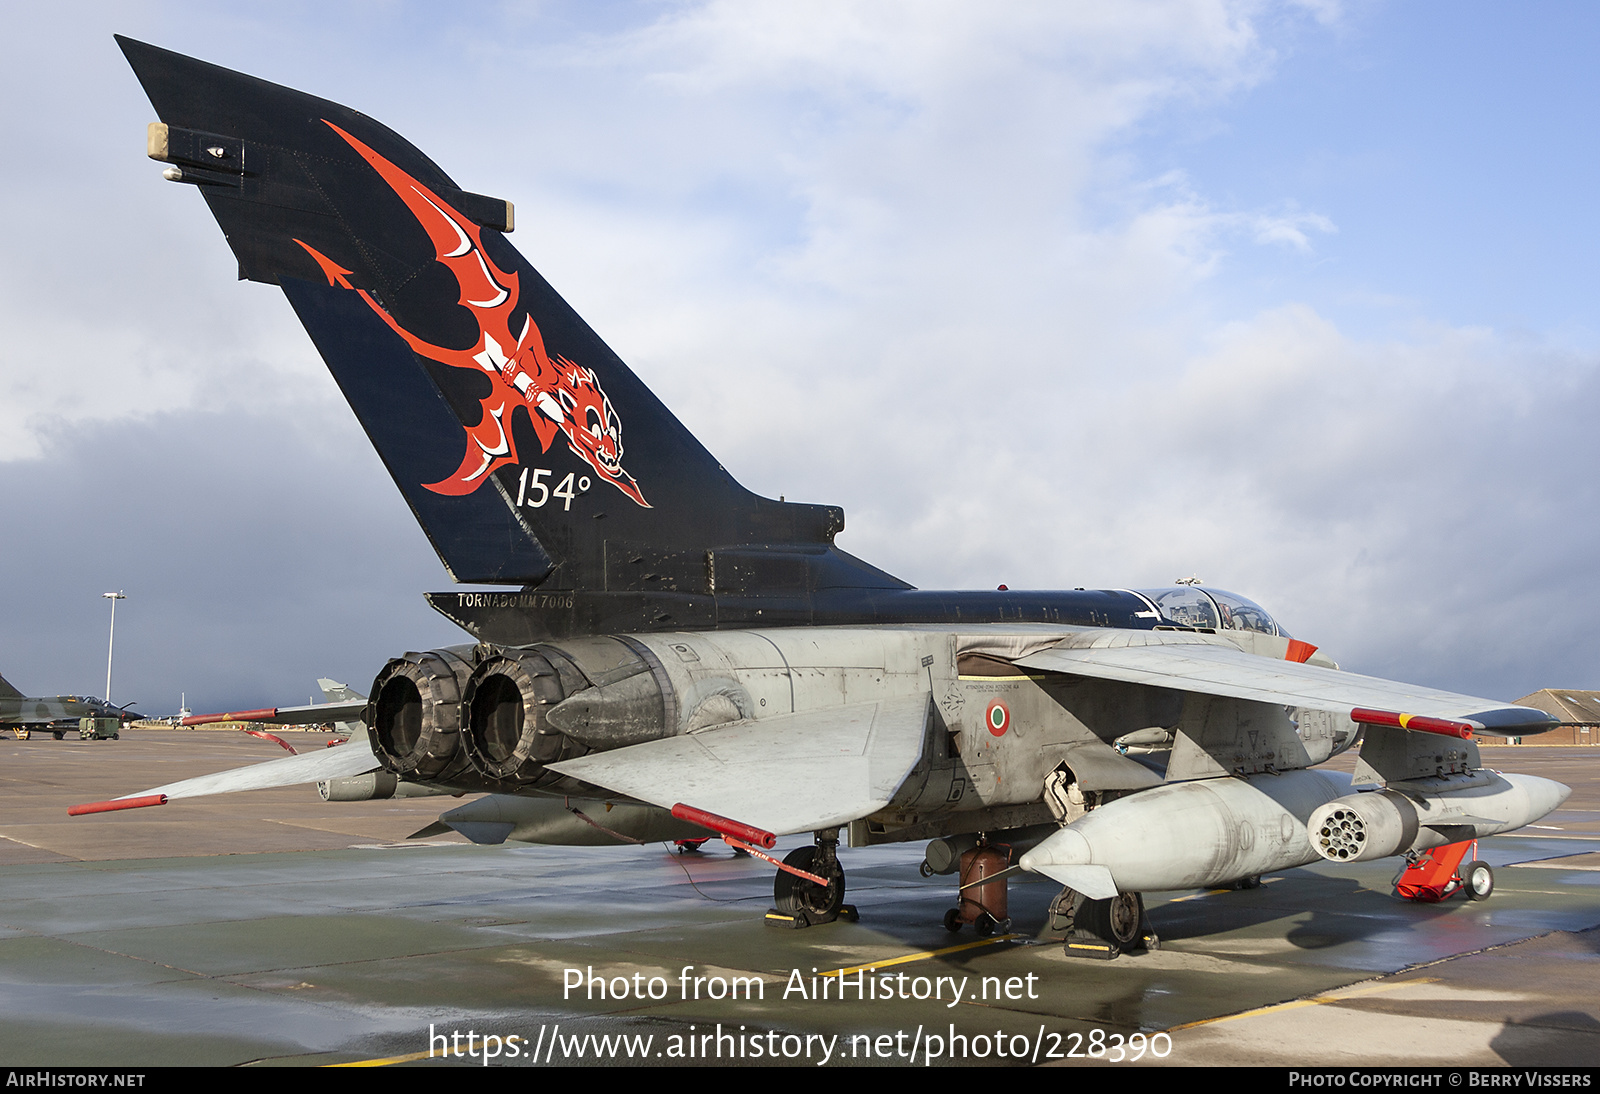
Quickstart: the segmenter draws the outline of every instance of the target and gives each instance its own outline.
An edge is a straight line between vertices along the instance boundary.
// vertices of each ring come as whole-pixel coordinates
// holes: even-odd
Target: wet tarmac
[[[1490,900],[1414,906],[1389,895],[1395,862],[1287,871],[1253,891],[1174,893],[1147,898],[1160,949],[1107,962],[1069,958],[1043,927],[1054,884],[1030,879],[1011,885],[1012,938],[947,933],[940,920],[955,899],[951,879],[920,879],[921,845],[840,852],[860,921],[792,931],[766,926],[772,868],[722,849],[682,856],[657,845],[596,850],[404,840],[455,802],[439,799],[325,805],[310,788],[255,792],[118,814],[68,819],[65,807],[282,754],[275,745],[242,735],[149,731],[113,741],[0,741],[0,1062],[11,1065],[466,1063],[520,1066],[606,1063],[1107,1064],[1139,1054],[1141,1064],[1600,1064],[1600,750],[1576,748],[1485,748],[1490,765],[1558,779],[1575,788],[1564,808],[1523,833],[1482,841],[1497,882]]]

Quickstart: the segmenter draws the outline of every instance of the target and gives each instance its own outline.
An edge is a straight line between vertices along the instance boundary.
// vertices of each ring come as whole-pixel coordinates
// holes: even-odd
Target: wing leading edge
[[[1489,735],[1508,736],[1540,733],[1555,727],[1559,721],[1544,711],[1286,660],[1279,660],[1248,653],[1223,637],[1197,633],[1104,631],[1071,636],[1047,648],[1013,660],[1020,669],[1079,675],[1265,703],[1325,711],[1363,722],[1448,732],[1450,722]]]
[[[367,704],[367,699],[358,698],[353,700],[288,707],[268,708],[186,716],[181,723],[185,727],[228,721],[250,722],[285,725],[305,725],[346,722],[359,720]]]

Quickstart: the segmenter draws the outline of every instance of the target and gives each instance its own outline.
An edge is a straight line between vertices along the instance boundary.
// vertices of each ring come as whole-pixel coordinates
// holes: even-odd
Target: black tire
[[[779,871],[774,881],[774,897],[776,909],[787,916],[805,912],[818,917],[836,915],[843,904],[845,889],[845,878],[842,868],[835,862],[826,888],[784,871]],[[798,848],[784,858],[785,864],[812,873],[817,850],[815,846]]]
[[[1480,860],[1476,860],[1467,864],[1461,873],[1465,890],[1470,900],[1478,901],[1485,900],[1492,894],[1494,887],[1493,871],[1487,863]]]
[[[975,930],[979,937],[989,937],[994,933],[995,921],[993,917],[986,912],[980,913],[974,924]]]
[[[1115,898],[1087,901],[1077,918],[1099,937],[1120,947],[1127,948],[1136,943],[1140,936],[1143,914],[1142,897],[1137,893],[1119,893]]]
[[[54,740],[63,740],[65,735],[64,731],[53,731],[52,735]]]
[[[958,908],[950,908],[945,914],[943,922],[946,930],[952,933],[956,933],[960,931],[962,924],[960,917],[960,912]]]
[[[997,933],[1003,935],[1011,933],[1012,927],[1012,923],[1011,918],[1007,917],[996,921],[995,925]]]

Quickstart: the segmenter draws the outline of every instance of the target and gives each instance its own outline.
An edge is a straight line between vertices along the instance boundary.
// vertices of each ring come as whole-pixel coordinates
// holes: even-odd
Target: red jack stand
[[[1471,900],[1484,900],[1492,893],[1494,885],[1492,870],[1487,863],[1477,859],[1477,843],[1475,839],[1430,849],[1421,856],[1407,854],[1407,865],[1395,879],[1394,888],[1398,896],[1416,902],[1438,903],[1464,890]],[[1462,866],[1470,851],[1471,861]]]

